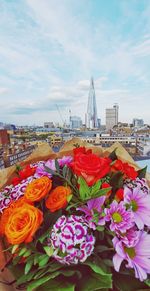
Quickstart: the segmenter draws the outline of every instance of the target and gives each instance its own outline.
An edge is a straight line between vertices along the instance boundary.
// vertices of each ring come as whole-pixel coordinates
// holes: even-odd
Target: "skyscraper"
[[[113,128],[113,126],[118,124],[118,113],[119,107],[116,103],[113,107],[114,108],[107,108],[106,111],[106,129],[109,130]]]
[[[91,129],[96,128],[98,127],[97,116],[97,112],[96,99],[95,95],[94,82],[92,77],[91,80],[89,93],[88,100],[88,104],[86,116],[86,127]]]

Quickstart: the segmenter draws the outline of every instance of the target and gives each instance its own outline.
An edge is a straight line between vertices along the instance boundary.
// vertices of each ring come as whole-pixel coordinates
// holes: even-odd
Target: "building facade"
[[[118,124],[118,115],[119,107],[116,103],[113,107],[114,108],[106,108],[106,130],[110,130],[111,129],[116,125]]]
[[[80,129],[82,126],[82,121],[80,117],[76,116],[70,116],[70,129]]]
[[[144,126],[144,122],[143,119],[139,119],[135,118],[133,120],[133,126],[136,127],[143,127]]]

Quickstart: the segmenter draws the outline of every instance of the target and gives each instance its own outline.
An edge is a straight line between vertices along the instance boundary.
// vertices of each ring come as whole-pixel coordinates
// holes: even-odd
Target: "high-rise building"
[[[106,108],[106,129],[109,130],[113,128],[113,126],[117,125],[118,123],[118,116],[119,106],[116,104],[114,104],[113,108]]]
[[[144,126],[144,122],[143,119],[139,119],[135,118],[133,120],[133,126],[136,127],[143,127]]]
[[[80,117],[76,116],[70,116],[70,129],[80,129],[82,126],[82,121]]]
[[[91,129],[99,127],[98,126],[97,117],[97,113],[96,98],[95,94],[94,83],[93,78],[91,78],[90,88],[89,92],[88,101],[88,105],[87,110],[85,124],[86,122],[86,127]]]

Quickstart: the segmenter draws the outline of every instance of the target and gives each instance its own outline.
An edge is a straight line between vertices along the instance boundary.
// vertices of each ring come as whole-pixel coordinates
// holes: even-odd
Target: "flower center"
[[[127,254],[128,254],[131,259],[133,259],[136,255],[135,249],[132,247],[131,248],[125,247],[124,249]]]
[[[133,211],[136,212],[138,208],[137,202],[134,200],[131,201],[131,206]]]
[[[114,212],[112,215],[112,217],[114,221],[114,222],[119,223],[122,221],[122,217],[118,212]]]

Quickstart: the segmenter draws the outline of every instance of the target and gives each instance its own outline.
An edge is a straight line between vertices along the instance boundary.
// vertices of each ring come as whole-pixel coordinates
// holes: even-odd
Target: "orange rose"
[[[25,197],[22,197],[20,198],[16,201],[14,201],[10,204],[8,208],[5,209],[0,218],[0,235],[4,234],[5,232],[5,227],[9,218],[9,217],[14,209],[24,205],[26,203],[32,204],[32,205],[34,204],[30,201],[27,201]]]
[[[27,243],[31,242],[33,238],[33,236],[41,224],[43,220],[43,213],[37,208],[29,204],[25,203],[21,206],[13,209],[8,218],[5,228],[5,234],[9,243],[12,244],[19,244],[24,242]]]
[[[59,186],[57,187],[53,190],[51,192],[47,200],[46,201],[46,206],[51,212],[55,212],[57,210],[62,208],[66,206],[67,202],[67,195],[68,197],[71,193],[71,188],[69,187]]]
[[[36,201],[40,201],[41,199],[47,195],[50,190],[52,186],[52,180],[45,176],[42,177],[34,180],[29,184],[27,185],[24,196],[26,197],[26,199],[34,202]]]

